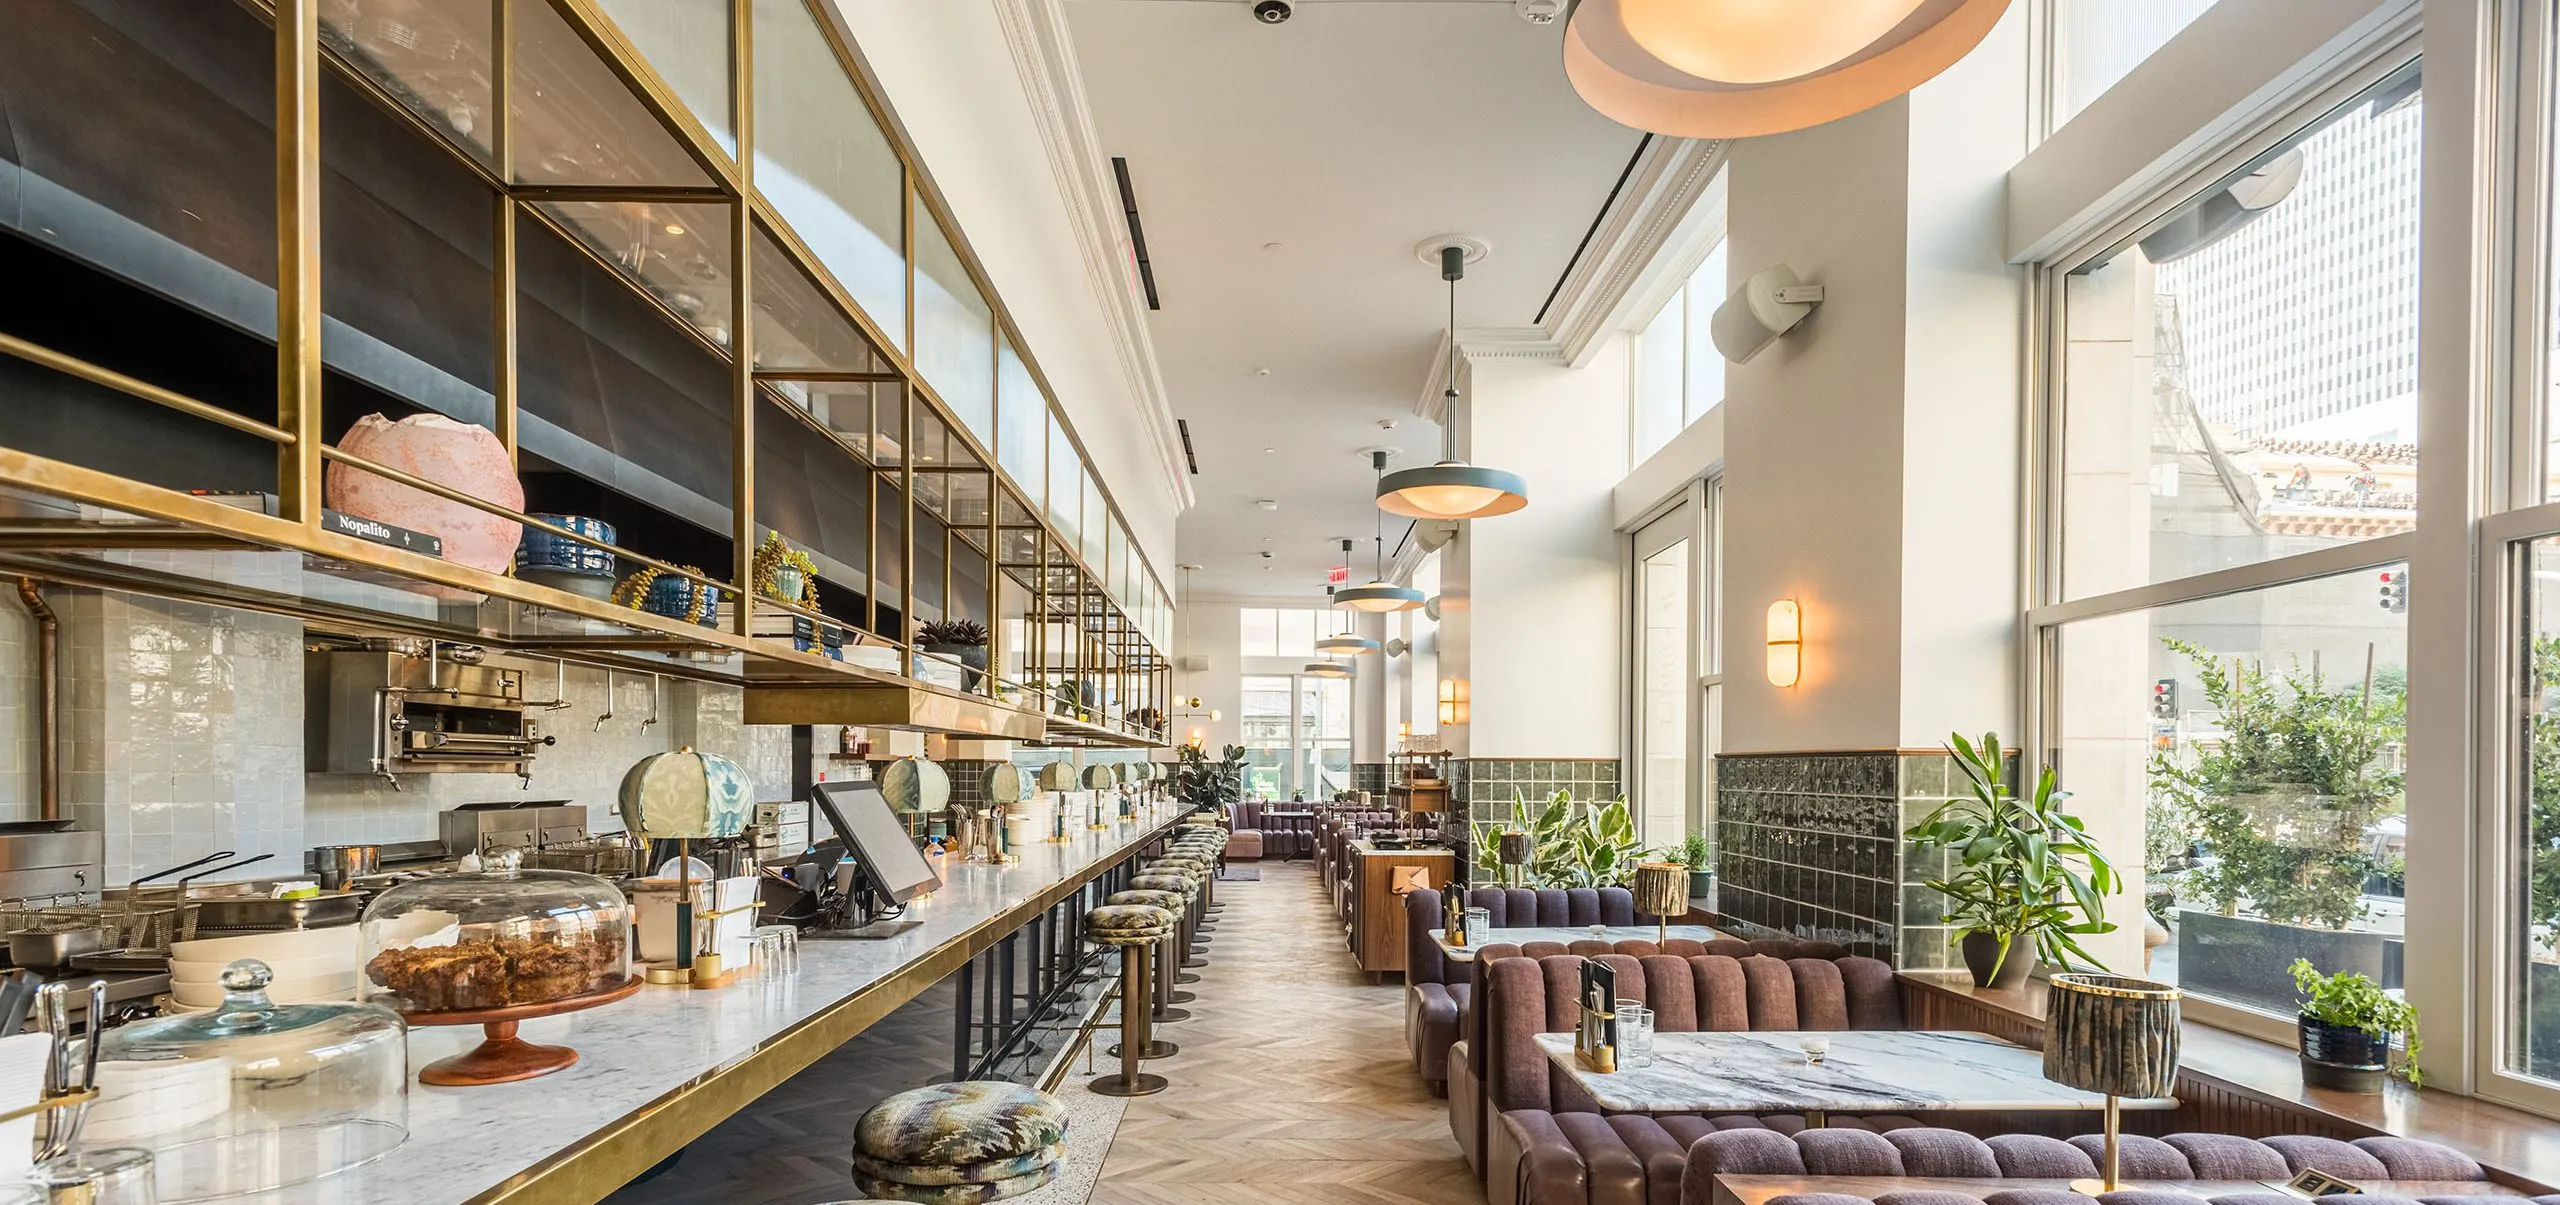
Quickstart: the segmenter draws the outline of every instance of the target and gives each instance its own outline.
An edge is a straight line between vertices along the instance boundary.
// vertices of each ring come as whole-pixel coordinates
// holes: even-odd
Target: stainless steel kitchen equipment
[[[370,773],[394,780],[401,774],[441,771],[500,772],[529,777],[529,762],[539,747],[549,744],[524,706],[522,671],[454,661],[456,648],[425,642],[404,642],[390,650],[314,651],[306,654],[306,768],[319,773]]]
[[[76,956],[98,952],[116,941],[117,931],[114,927],[91,924],[62,923],[59,927],[36,928],[9,933],[7,940],[10,961],[15,966],[49,969],[67,966]]]
[[[446,855],[455,857],[492,850],[529,850],[536,847],[583,842],[588,838],[586,807],[566,800],[526,800],[470,804],[440,812],[439,827]]]
[[[95,894],[105,886],[103,871],[103,833],[48,831],[49,821],[35,826],[0,826],[0,899],[24,899],[56,895]]]
[[[521,865],[527,868],[577,871],[613,879],[632,877],[641,873],[641,848],[621,833],[577,841],[551,843],[525,853]]]
[[[310,852],[307,866],[317,875],[321,888],[331,891],[340,889],[353,879],[379,872],[381,847],[377,845],[338,845],[317,847]]]
[[[276,880],[217,884],[190,888],[187,899],[195,910],[197,935],[331,927],[353,923],[359,918],[365,897],[352,892],[325,892],[320,895],[297,899],[273,899]]]

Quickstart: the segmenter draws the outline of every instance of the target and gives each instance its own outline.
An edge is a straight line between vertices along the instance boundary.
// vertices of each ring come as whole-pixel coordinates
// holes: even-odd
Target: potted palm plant
[[[2043,772],[2032,795],[2021,799],[2005,786],[2006,753],[1995,734],[1985,734],[1978,745],[1954,733],[1948,748],[1971,782],[1971,797],[1948,800],[1905,833],[1923,851],[1945,849],[1957,856],[1956,868],[1944,878],[1926,883],[1949,900],[1943,921],[1960,927],[1963,956],[1977,986],[2013,987],[2023,981],[2038,958],[2063,967],[2082,962],[2105,969],[2078,944],[2077,937],[2114,931],[2115,925],[2105,919],[2103,897],[2116,889],[2118,880],[2111,863],[2087,835],[2080,820],[2062,810],[2068,792],[2058,790],[2050,766]]]

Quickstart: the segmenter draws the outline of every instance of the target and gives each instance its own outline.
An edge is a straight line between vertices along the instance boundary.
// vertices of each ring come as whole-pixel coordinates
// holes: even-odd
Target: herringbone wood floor
[[[1189,1019],[1163,1028],[1181,1053],[1146,1065],[1170,1080],[1167,1092],[1131,1100],[1091,1205],[1169,1205],[1173,1203],[1379,1203],[1383,1205],[1481,1205],[1484,1197],[1450,1133],[1445,1101],[1432,1097],[1411,1068],[1402,1032],[1402,982],[1373,985],[1357,970],[1309,864],[1265,862],[1260,882],[1220,882],[1216,892],[1225,906]]]

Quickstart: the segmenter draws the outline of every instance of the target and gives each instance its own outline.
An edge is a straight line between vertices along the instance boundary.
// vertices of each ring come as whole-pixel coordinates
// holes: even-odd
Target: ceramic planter
[[[503,446],[490,430],[435,414],[415,415],[393,422],[376,413],[362,417],[338,443],[344,452],[519,512],[526,505],[523,489]],[[440,498],[359,469],[333,462],[328,467],[324,489],[326,505],[343,513],[440,537],[448,561],[493,573],[507,570],[525,533],[521,523]]]
[[[2002,961],[1998,936],[1989,932],[1975,931],[1964,934],[1960,944],[1961,953],[1977,987],[2014,988],[2023,985],[2031,973],[2035,958],[2032,939],[2022,936],[2011,941],[2006,961]]]
[[[2380,1094],[2388,1070],[2389,1035],[2375,1035],[2357,1027],[2333,1024],[2302,1013],[2298,1018],[2300,1064],[2306,1085],[2365,1094]]]

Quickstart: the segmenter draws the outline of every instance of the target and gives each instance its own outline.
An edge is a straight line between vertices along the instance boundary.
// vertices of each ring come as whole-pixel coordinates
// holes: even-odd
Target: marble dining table
[[[1733,1031],[1656,1033],[1652,1061],[1606,1074],[1590,1071],[1575,1058],[1572,1034],[1536,1034],[1533,1039],[1557,1069],[1609,1112],[1656,1114],[1734,1112],[2075,1111],[2101,1111],[2106,1098],[2044,1079],[2041,1053],[1988,1034],[1962,1031]],[[1802,1045],[1808,1037],[1827,1040],[1828,1050],[1820,1064],[1811,1063]],[[2124,1100],[2122,1108],[2174,1108],[2174,1099]]]
[[[1628,940],[1657,941],[1664,935],[1659,925],[1586,926],[1499,927],[1488,930],[1487,944],[1503,943],[1525,945],[1534,942],[1553,942],[1569,946],[1574,942],[1601,941],[1613,944]],[[1702,943],[1731,936],[1707,926],[1675,924],[1669,927],[1668,937]],[[1428,934],[1450,961],[1474,962],[1477,945],[1457,946],[1449,943],[1446,930],[1434,928]]]

